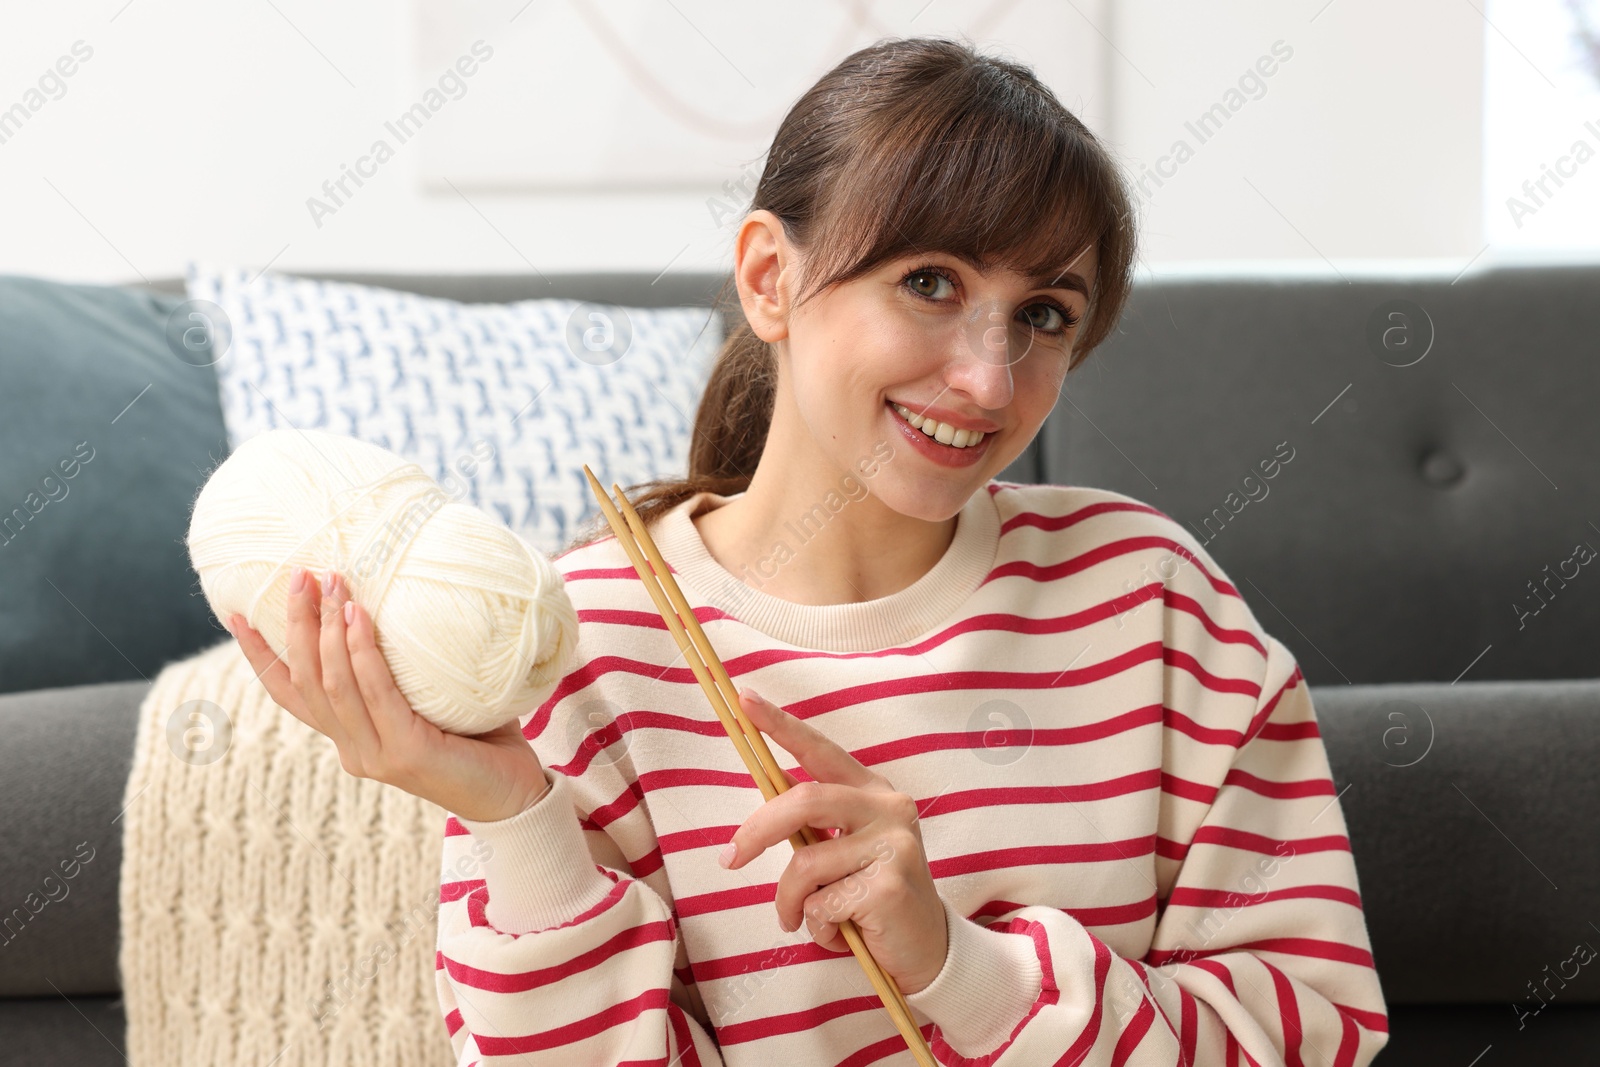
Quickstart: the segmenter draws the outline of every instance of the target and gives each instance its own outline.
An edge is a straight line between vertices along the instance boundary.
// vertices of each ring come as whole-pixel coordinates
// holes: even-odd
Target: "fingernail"
[[[332,592],[335,578],[334,571],[330,569],[324,573],[321,583],[321,588],[324,595]]]
[[[752,701],[759,702],[764,702],[764,700],[758,692],[752,688],[747,687],[742,690],[742,695],[749,697]]]
[[[303,591],[306,582],[307,572],[305,568],[296,565],[292,570],[289,590],[291,594],[297,594]]]
[[[355,607],[354,601],[346,601],[343,608],[344,619],[347,625],[353,624]]]
[[[232,615],[222,621],[225,627],[231,636],[237,638],[238,634]]]
[[[719,862],[722,867],[729,868],[736,857],[737,847],[735,842],[731,841],[722,849],[719,855]]]

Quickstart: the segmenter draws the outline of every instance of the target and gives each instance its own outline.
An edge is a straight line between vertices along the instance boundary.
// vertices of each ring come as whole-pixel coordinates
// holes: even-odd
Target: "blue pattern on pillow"
[[[470,304],[375,287],[262,273],[190,262],[186,274],[188,297],[220,306],[232,337],[216,366],[230,448],[273,427],[316,428],[349,435],[390,449],[434,475],[451,499],[477,505],[547,554],[556,554],[598,508],[581,468],[586,463],[605,488],[685,474],[693,415],[723,337],[722,315],[710,308],[614,308],[554,297],[501,304]]]

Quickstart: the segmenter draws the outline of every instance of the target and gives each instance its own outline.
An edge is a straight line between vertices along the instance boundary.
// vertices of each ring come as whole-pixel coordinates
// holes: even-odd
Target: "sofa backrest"
[[[1268,629],[1294,650],[1308,679],[1320,684],[1600,677],[1600,265],[1503,267],[1459,276],[1170,278],[1136,286],[1118,332],[1070,376],[1043,432],[1044,481],[1094,485],[1134,496],[1182,522],[1204,543]]]

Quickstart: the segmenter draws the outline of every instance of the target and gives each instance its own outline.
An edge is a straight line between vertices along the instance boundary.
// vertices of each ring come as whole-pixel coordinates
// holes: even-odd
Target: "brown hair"
[[[910,252],[936,250],[970,259],[986,268],[998,262],[1030,275],[1060,272],[1096,241],[1099,261],[1086,312],[1075,337],[1068,372],[1078,367],[1115,327],[1131,286],[1136,240],[1133,200],[1116,162],[1092,133],[1025,66],[977,52],[969,42],[936,37],[884,39],[851,54],[817,81],[789,110],[774,138],[748,210],[766,209],[782,220],[786,235],[807,262],[796,305]],[[699,491],[730,495],[747,489],[763,451],[776,391],[776,362],[770,347],[745,322],[731,276],[714,300],[730,326],[696,411],[686,479],[656,479],[624,489],[645,524]],[[610,532],[599,512],[568,551]]]

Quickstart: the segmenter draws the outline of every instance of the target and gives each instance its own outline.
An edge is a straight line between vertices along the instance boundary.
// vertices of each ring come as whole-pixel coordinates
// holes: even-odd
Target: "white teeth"
[[[956,447],[968,447],[980,443],[986,435],[982,432],[959,429],[933,419],[926,419],[899,404],[893,404],[894,409],[910,424],[924,433],[942,443]]]

